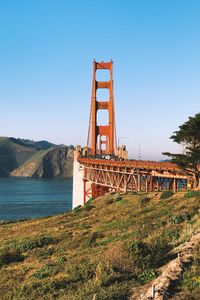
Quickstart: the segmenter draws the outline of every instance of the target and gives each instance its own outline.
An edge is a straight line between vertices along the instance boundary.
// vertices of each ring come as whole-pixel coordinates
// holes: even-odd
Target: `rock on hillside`
[[[59,146],[61,147],[56,147],[45,150],[41,150],[27,161],[21,166],[15,170],[10,173],[10,176],[23,177],[47,178],[62,177],[71,177],[73,172],[73,151],[71,148],[64,146]]]

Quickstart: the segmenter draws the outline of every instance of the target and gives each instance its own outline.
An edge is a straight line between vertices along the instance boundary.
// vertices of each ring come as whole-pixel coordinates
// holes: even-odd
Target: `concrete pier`
[[[84,197],[86,202],[87,201],[91,198],[88,196],[89,192],[87,194],[86,191],[89,191],[91,188],[91,184],[93,184],[89,181],[85,181],[85,186],[83,181],[84,177],[84,165],[80,164],[78,161],[78,157],[79,157],[82,150],[80,146],[77,146],[75,152],[74,150],[74,155],[73,174],[73,192],[72,205],[72,209],[80,205],[83,206],[84,204]]]

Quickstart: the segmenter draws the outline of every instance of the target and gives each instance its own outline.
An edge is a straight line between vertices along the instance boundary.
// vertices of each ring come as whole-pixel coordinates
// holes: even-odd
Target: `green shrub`
[[[96,199],[94,198],[90,198],[84,205],[84,207],[86,207],[90,206],[90,204]]]
[[[89,211],[93,209],[94,208],[96,207],[93,205],[87,204],[89,205],[84,206],[84,210],[87,211]]]
[[[68,282],[74,283],[80,281],[87,281],[93,278],[94,278],[95,274],[95,265],[90,263],[86,261],[85,261],[78,265],[68,265],[67,271],[68,275]]]
[[[194,254],[193,259],[191,266],[187,269],[185,271],[183,274],[181,283],[179,288],[181,292],[180,295],[181,295],[180,299],[195,299],[193,300],[199,299],[200,283],[200,243],[198,243],[194,250]]]
[[[177,227],[176,229],[170,230],[169,229],[164,231],[165,232],[161,234],[161,238],[162,242],[164,239],[165,241],[166,242],[171,244],[172,243],[180,237],[179,229]]]
[[[68,286],[69,280],[67,277],[62,277],[64,278],[54,279],[51,283],[51,288],[56,291],[62,289],[64,289]]]
[[[59,256],[58,258],[57,256],[56,263],[58,264],[62,264],[62,263],[67,261],[68,259],[68,257],[64,256]]]
[[[47,245],[54,244],[57,242],[57,239],[51,236],[47,235],[40,235],[40,236],[30,239],[30,238],[17,241],[12,241],[5,244],[4,248],[8,250],[12,250],[14,249],[17,251],[23,252],[31,250],[37,248],[42,248]]]
[[[148,202],[149,204],[150,198],[149,197],[145,197],[141,199],[141,206],[146,205]]]
[[[40,248],[36,248],[32,249],[31,255],[33,255],[33,257],[42,258],[46,258],[54,254],[55,250],[53,247],[43,246],[45,247]]]
[[[60,270],[59,271],[59,267],[52,264],[48,264],[44,266],[33,274],[32,277],[39,279],[41,279],[52,276],[56,275]]]
[[[116,202],[117,205],[119,206],[123,206],[129,203],[130,202],[126,199],[122,199],[122,200]]]
[[[151,269],[146,269],[140,274],[139,274],[137,279],[139,283],[143,284],[148,282],[149,281],[150,281],[155,278],[156,278],[157,274],[156,274],[155,270]]]
[[[118,196],[114,198],[114,201],[117,202],[121,201],[123,198],[120,196]]]
[[[189,191],[184,194],[184,198],[185,198],[200,197],[200,191],[192,190]]]
[[[33,282],[23,285],[21,285],[15,288],[9,298],[6,299],[14,299],[19,300],[24,299],[22,300],[29,299],[45,299],[45,295],[50,291],[49,282],[46,283],[41,281],[36,281],[38,282]],[[5,299],[7,298],[2,298]]]
[[[80,213],[78,212],[82,211],[82,207],[83,206],[79,205],[73,209],[74,214],[75,213]]]
[[[107,199],[105,202],[107,205],[112,204],[114,201],[114,199]]]
[[[97,293],[97,300],[127,300],[131,294],[131,287],[130,289],[131,283],[127,282],[116,282],[111,285],[105,288],[100,288]]]
[[[48,236],[42,235],[32,240],[25,240],[17,245],[17,249],[20,249],[22,251],[26,251],[31,250],[35,248],[42,248],[46,245],[48,245],[53,244],[57,242],[57,239],[56,239],[51,236]]]
[[[160,199],[166,199],[172,197],[174,193],[171,191],[166,191],[162,192],[162,194],[160,195]]]
[[[172,217],[172,223],[174,224],[178,224],[183,222],[187,220],[190,220],[191,219],[190,215],[186,213],[181,213],[183,214],[180,214],[176,216]]]
[[[20,262],[24,260],[24,258],[22,254],[21,253],[21,252],[13,250],[14,251],[4,251],[6,250],[2,251],[2,253],[0,253],[0,267],[2,267],[4,265],[14,262]]]
[[[87,204],[89,204],[95,200],[95,198],[93,197],[89,199],[86,203]]]
[[[132,195],[137,195],[139,194],[135,191],[129,193]]]
[[[67,294],[67,295],[66,299],[87,300],[85,299],[89,300],[94,298],[94,295],[96,295],[96,300],[127,300],[131,294],[131,286],[133,285],[133,281],[129,280],[130,281],[120,282],[116,281],[116,282],[108,286],[102,286],[97,287],[92,280],[85,285],[78,286],[76,292],[75,290],[73,294]]]
[[[151,249],[149,248],[147,244],[141,241],[133,241],[135,242],[127,243],[127,249],[130,254],[132,261],[135,267],[143,270],[144,269],[148,266],[149,266],[150,262]]]
[[[164,263],[165,262],[165,258],[167,254],[172,247],[170,243],[171,241],[171,237],[164,233],[163,233],[158,236],[154,237],[151,241],[147,242],[140,241],[136,241],[127,244],[127,248],[131,256],[132,261],[136,268],[140,269],[140,271],[147,269],[150,269],[158,267]]]
[[[177,235],[174,235],[174,232],[168,231],[170,232],[165,232],[160,234],[160,235],[153,239],[151,241],[148,245],[150,250],[150,255],[149,260],[150,258],[149,264],[151,268],[159,267],[159,266],[164,264],[165,262],[166,264],[166,260],[168,252],[172,249],[172,242],[175,238],[177,241],[177,237],[179,237],[179,233],[177,231]]]

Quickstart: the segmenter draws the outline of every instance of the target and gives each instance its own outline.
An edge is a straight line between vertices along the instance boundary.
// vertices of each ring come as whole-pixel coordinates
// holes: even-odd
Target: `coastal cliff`
[[[73,167],[73,154],[74,148],[72,145],[68,146],[62,145],[57,145],[50,142],[44,140],[40,141],[35,141],[27,139],[16,138],[12,137],[0,137],[0,177],[7,177],[11,176],[24,177],[46,178],[63,177],[72,177]]]
[[[0,177],[8,177],[10,172],[15,169],[19,167],[21,165],[31,157],[38,152],[38,148],[34,147],[34,145],[28,146],[23,143],[18,139],[11,138],[5,137],[0,137]]]
[[[41,150],[37,153],[31,157],[31,158],[18,168],[12,171],[10,174],[11,177],[28,177],[41,178],[68,177],[72,177],[73,169],[73,149],[66,146],[60,146],[52,148],[46,150]]]

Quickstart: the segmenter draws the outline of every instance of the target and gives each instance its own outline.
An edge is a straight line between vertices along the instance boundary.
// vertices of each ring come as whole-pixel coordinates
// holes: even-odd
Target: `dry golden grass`
[[[145,199],[146,195],[121,195],[122,199],[117,201],[118,195],[109,195],[99,198],[82,208],[71,212],[52,217],[0,225],[0,299],[45,299],[92,300],[94,293],[99,300],[128,299],[133,286],[142,285],[156,277],[158,268],[167,261],[169,252],[176,246],[180,244],[190,237],[199,226],[198,214],[200,207],[199,197],[186,199],[182,193],[165,200],[160,200],[160,193],[153,193],[148,195],[149,199]],[[17,255],[11,256],[14,250],[24,258],[22,262]]]

